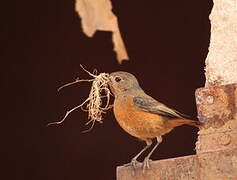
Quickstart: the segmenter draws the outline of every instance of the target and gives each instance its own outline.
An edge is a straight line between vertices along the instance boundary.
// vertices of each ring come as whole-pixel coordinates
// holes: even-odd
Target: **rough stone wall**
[[[197,153],[201,153],[206,152],[221,150],[233,148],[237,148],[237,84],[230,84],[226,85],[218,86],[206,88],[201,88],[196,91],[196,99],[198,114],[199,121],[203,122],[203,127],[199,130],[198,134],[199,134],[197,143],[196,144],[196,149]]]
[[[211,25],[211,36],[210,41],[209,52],[206,61],[206,87],[226,84],[237,83],[237,0],[213,0],[214,5],[212,11],[210,15]]]
[[[204,122],[204,127],[199,132],[198,142],[196,144],[197,153],[198,153],[221,149],[225,148],[236,147],[237,143],[237,120],[236,116],[237,108],[237,85],[233,83],[237,83],[237,0],[213,0],[214,5],[210,15],[211,25],[211,36],[208,56],[206,59],[206,88],[201,88],[196,91],[196,100],[199,120]]]

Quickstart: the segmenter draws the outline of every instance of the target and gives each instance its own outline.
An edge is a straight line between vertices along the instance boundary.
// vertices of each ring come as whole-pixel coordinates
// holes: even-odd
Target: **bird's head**
[[[139,83],[138,82],[135,76],[127,72],[123,72],[119,71],[120,72],[114,72],[109,75],[110,82],[109,83],[110,88],[113,94],[116,96],[120,94],[124,93],[130,90],[136,89],[140,89]]]

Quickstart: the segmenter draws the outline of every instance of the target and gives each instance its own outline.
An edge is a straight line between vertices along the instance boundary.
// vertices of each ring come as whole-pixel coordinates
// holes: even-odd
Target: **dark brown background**
[[[7,71],[3,76],[5,91],[4,115],[3,122],[7,122],[7,126],[3,126],[4,152],[7,179],[13,175],[13,179],[56,180],[97,179],[106,180],[115,179],[116,167],[128,162],[145,145],[124,132],[117,124],[111,111],[104,116],[104,123],[96,125],[91,132],[83,134],[80,132],[86,129],[87,114],[81,111],[77,111],[71,114],[62,126],[46,127],[47,123],[61,119],[64,115],[65,111],[82,102],[88,96],[90,84],[85,83],[67,88],[58,93],[56,89],[60,86],[75,79],[76,77],[87,78],[87,74],[81,70],[79,65],[83,64],[89,71],[97,68],[99,72],[111,72],[121,70],[130,72],[136,75],[143,89],[153,97],[173,108],[190,115],[195,118],[196,112],[194,92],[198,88],[204,86],[204,61],[208,51],[210,24],[208,17],[213,3],[207,0],[192,1],[188,0],[170,1],[129,1],[125,0],[113,1],[113,10],[118,17],[121,32],[131,60],[119,65],[116,60],[111,41],[111,32],[97,32],[93,38],[86,37],[81,30],[80,19],[74,9],[74,0],[44,0],[40,1],[26,1],[7,8],[7,21],[4,21],[3,36],[4,44],[3,48],[2,69]],[[165,136],[163,141],[153,155],[155,160],[194,154],[197,129],[183,125]],[[13,20],[14,24],[9,24]]]

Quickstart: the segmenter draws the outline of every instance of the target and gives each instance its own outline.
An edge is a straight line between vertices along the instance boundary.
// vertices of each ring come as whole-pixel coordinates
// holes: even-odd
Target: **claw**
[[[130,166],[133,167],[134,170],[137,166],[137,164],[141,163],[135,159],[132,159],[130,163],[124,164],[125,168],[126,167]]]
[[[131,162],[124,165],[126,167],[130,166],[132,168],[133,172],[132,174],[135,175],[135,171],[136,171],[137,164],[141,163],[135,159],[132,159]]]

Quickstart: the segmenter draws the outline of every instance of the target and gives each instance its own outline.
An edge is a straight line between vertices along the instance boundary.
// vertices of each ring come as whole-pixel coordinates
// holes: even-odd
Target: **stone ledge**
[[[117,167],[117,180],[192,180],[231,180],[237,179],[237,148],[232,149],[203,153],[196,155],[187,156],[169,159],[155,161],[151,162],[151,166],[150,169],[146,170],[145,174],[142,173],[141,163],[137,168],[134,174],[131,167],[125,167],[123,166]]]

